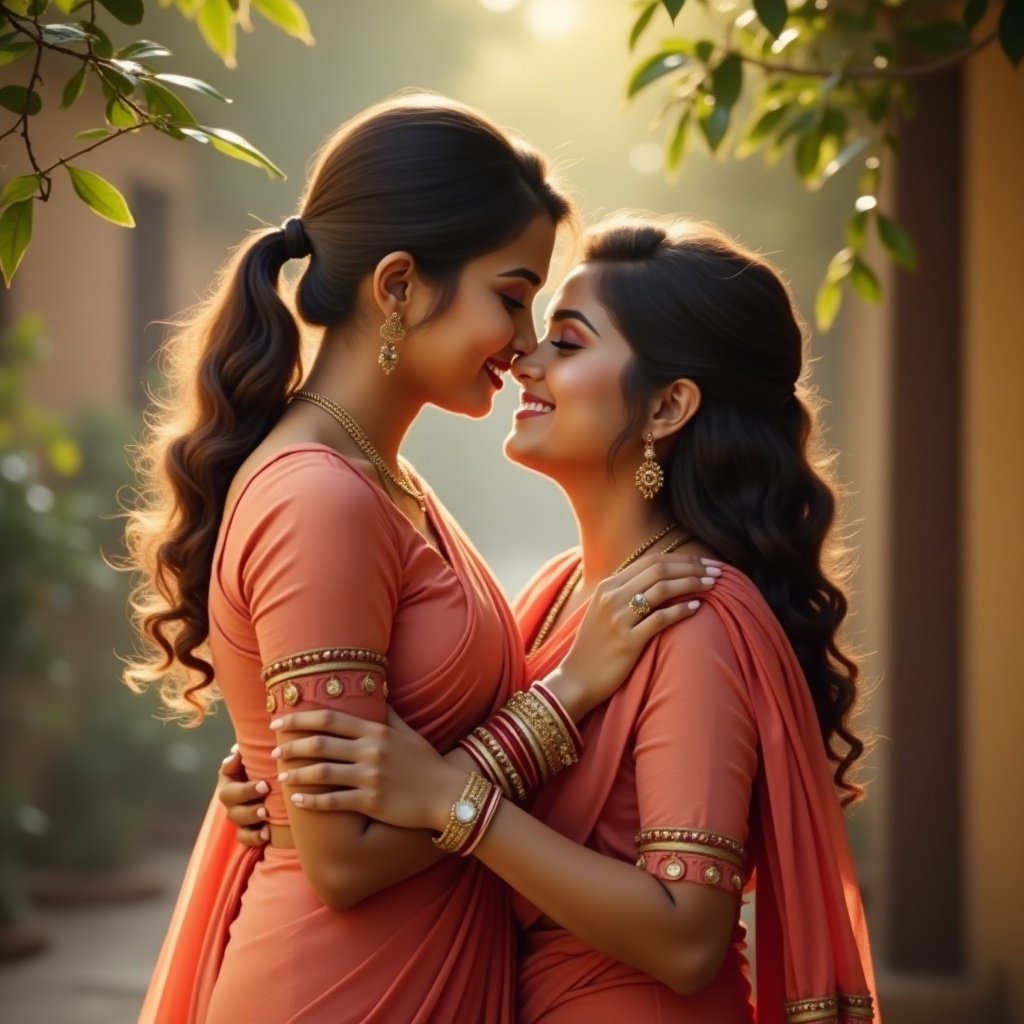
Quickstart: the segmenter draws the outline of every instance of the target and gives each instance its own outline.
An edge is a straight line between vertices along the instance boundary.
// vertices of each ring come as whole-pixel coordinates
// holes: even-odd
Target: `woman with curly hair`
[[[652,638],[626,683],[574,732],[567,721],[548,727],[536,702],[520,701],[517,722],[500,713],[487,724],[505,757],[480,757],[468,777],[394,717],[385,731],[338,713],[286,716],[279,728],[317,733],[281,745],[287,783],[335,788],[291,797],[304,812],[356,810],[401,827],[435,830],[443,847],[470,854],[509,884],[521,932],[517,1006],[521,1024],[570,1024],[610,1020],[778,1024],[877,1020],[868,941],[841,808],[861,792],[848,775],[864,746],[850,726],[859,670],[838,635],[848,608],[839,580],[841,553],[832,531],[836,505],[807,387],[803,331],[788,291],[771,264],[710,227],[687,221],[632,217],[605,222],[587,234],[584,261],[571,272],[549,308],[547,338],[514,361],[512,373],[524,391],[505,452],[512,461],[552,478],[565,491],[580,527],[580,546],[542,568],[515,605],[530,678],[543,678],[572,645],[597,583],[638,540],[659,527],[695,556],[721,559],[726,565],[702,612]],[[579,763],[541,789],[526,809],[518,807],[507,767],[534,777],[578,758]],[[744,891],[756,891],[756,1002],[752,996],[739,911]],[[254,821],[244,785],[224,793],[236,824]],[[642,622],[652,602],[639,586],[627,605]],[[452,837],[463,814],[471,823]]]
[[[207,303],[170,341],[171,385],[141,453],[142,500],[128,522],[131,561],[142,577],[135,608],[145,651],[128,670],[132,686],[158,681],[168,706],[200,720],[218,691],[224,697],[245,762],[263,778],[278,772],[272,719],[285,709],[337,708],[377,725],[391,704],[430,743],[447,750],[524,685],[524,661],[510,610],[481,559],[422,479],[398,457],[403,436],[427,403],[470,417],[485,416],[512,360],[537,348],[530,305],[546,276],[557,229],[573,212],[537,153],[470,108],[430,95],[401,97],[370,109],[343,125],[321,152],[296,218],[256,233],[237,250]],[[303,813],[275,780],[267,800],[270,843],[262,855],[238,852],[222,815],[207,816],[143,1011],[142,1021],[210,1024],[510,1021],[512,1014],[513,932],[507,890],[480,862],[444,856],[425,832],[390,827],[357,813],[317,816]],[[657,622],[635,624],[619,600],[596,604],[588,640],[548,678],[547,700],[575,719],[607,697],[659,626],[694,614],[686,603],[659,610]],[[665,599],[707,591],[712,574],[688,556],[636,558],[607,590],[656,585]],[[292,312],[277,286],[283,266],[305,259]],[[299,359],[301,333],[319,331],[317,356],[307,375]],[[455,753],[452,764],[473,765],[466,753]]]

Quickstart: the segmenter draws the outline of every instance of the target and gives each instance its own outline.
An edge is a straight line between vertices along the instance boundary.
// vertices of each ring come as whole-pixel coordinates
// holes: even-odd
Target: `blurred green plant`
[[[677,35],[666,38],[632,72],[626,90],[630,99],[656,85],[664,97],[657,123],[665,128],[665,168],[671,179],[679,175],[690,140],[698,136],[712,154],[730,153],[739,159],[760,151],[771,165],[789,150],[797,174],[809,190],[817,190],[845,168],[860,171],[859,190],[845,228],[844,246],[832,257],[816,297],[816,321],[823,330],[832,325],[848,286],[865,301],[879,302],[882,291],[878,275],[865,259],[865,246],[873,227],[886,255],[901,268],[916,268],[916,249],[907,231],[879,207],[881,179],[898,148],[901,122],[915,115],[915,81],[956,65],[996,42],[1016,68],[1024,56],[1024,0],[967,0],[958,4],[933,0],[728,0],[696,0],[713,27],[704,38]],[[640,0],[628,42],[632,51],[654,21],[668,15],[674,25],[686,0]]]
[[[26,396],[29,376],[47,349],[39,319],[30,316],[0,336],[0,565],[0,694],[6,711],[0,718],[0,927],[24,917],[27,907],[19,881],[22,865],[94,872],[137,863],[155,826],[164,834],[193,829],[196,808],[209,796],[209,768],[231,742],[227,720],[214,720],[211,728],[186,734],[158,720],[156,696],[134,696],[118,683],[121,667],[116,652],[129,650],[133,638],[125,612],[129,579],[106,564],[120,553],[122,525],[117,514],[117,492],[131,477],[124,455],[124,439],[139,430],[136,414],[121,410],[88,412],[69,424],[43,410]],[[152,715],[140,715],[139,699],[147,701]]]
[[[146,15],[146,0],[1,0],[0,5],[0,67],[15,66],[23,70],[20,83],[0,86],[0,108],[12,115],[6,125],[0,120],[0,142],[19,136],[22,146],[21,173],[6,180],[0,196],[0,270],[9,287],[31,241],[35,203],[49,200],[57,174],[65,174],[76,195],[99,216],[126,228],[135,224],[125,198],[111,182],[74,162],[113,140],[150,128],[172,139],[200,142],[231,158],[260,167],[273,177],[284,177],[283,172],[258,149],[232,130],[200,123],[182,99],[182,90],[230,103],[219,90],[198,78],[162,70],[157,63],[172,55],[166,47],[144,37],[115,48],[109,34],[118,26],[140,26]],[[159,0],[160,7],[172,7],[196,23],[204,43],[231,68],[236,64],[238,30],[251,31],[253,11],[284,32],[311,45],[313,40],[306,17],[296,0]],[[33,144],[33,128],[38,118],[48,116],[40,90],[44,56],[49,70],[61,65],[72,69],[61,94],[60,107],[65,110],[78,102],[88,87],[100,89],[105,103],[105,125],[77,132],[71,152],[44,160]]]

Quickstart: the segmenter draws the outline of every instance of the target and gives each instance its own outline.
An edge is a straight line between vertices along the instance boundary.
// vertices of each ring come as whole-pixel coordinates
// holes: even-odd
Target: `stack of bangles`
[[[433,842],[441,849],[466,855],[472,852],[493,818],[502,795],[521,803],[536,789],[564,768],[578,763],[583,742],[574,722],[554,694],[543,683],[537,682],[528,690],[515,693],[495,715],[458,743],[475,762],[478,770],[473,772],[460,799],[453,806],[446,830]]]

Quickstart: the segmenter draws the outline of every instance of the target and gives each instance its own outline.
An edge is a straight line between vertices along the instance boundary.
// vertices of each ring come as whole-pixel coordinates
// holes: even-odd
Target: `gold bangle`
[[[487,797],[493,788],[493,784],[476,772],[472,772],[459,799],[454,802],[451,808],[447,825],[441,834],[433,838],[433,844],[445,852],[458,852],[470,836],[484,806]]]
[[[512,764],[501,745],[486,727],[478,726],[473,731],[472,735],[478,738],[492,755],[499,765],[512,787],[516,799],[520,802],[525,802],[528,794],[524,782],[516,769]]]
[[[530,691],[519,691],[511,696],[506,706],[517,712],[532,728],[538,739],[548,762],[551,774],[555,774],[564,767],[568,767],[578,762],[576,749],[554,711],[535,693]]]
[[[471,734],[461,739],[460,744],[472,753],[492,782],[500,786],[505,795],[510,799],[514,799],[514,794],[509,780],[492,754],[478,736]]]

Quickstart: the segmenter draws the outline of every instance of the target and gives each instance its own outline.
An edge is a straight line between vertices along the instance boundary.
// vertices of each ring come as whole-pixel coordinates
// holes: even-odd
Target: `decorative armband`
[[[284,705],[293,706],[301,701],[325,703],[343,696],[373,696],[377,694],[384,700],[388,695],[388,685],[384,674],[388,666],[388,659],[378,652],[363,648],[338,647],[309,650],[277,661],[263,668],[262,676],[267,690],[267,711],[273,713]]]
[[[719,888],[737,895],[742,893],[745,883],[745,868],[746,854],[742,844],[728,836],[707,830],[684,828],[652,828],[643,830],[635,837],[638,854],[637,866],[658,877],[670,881],[683,880]]]

